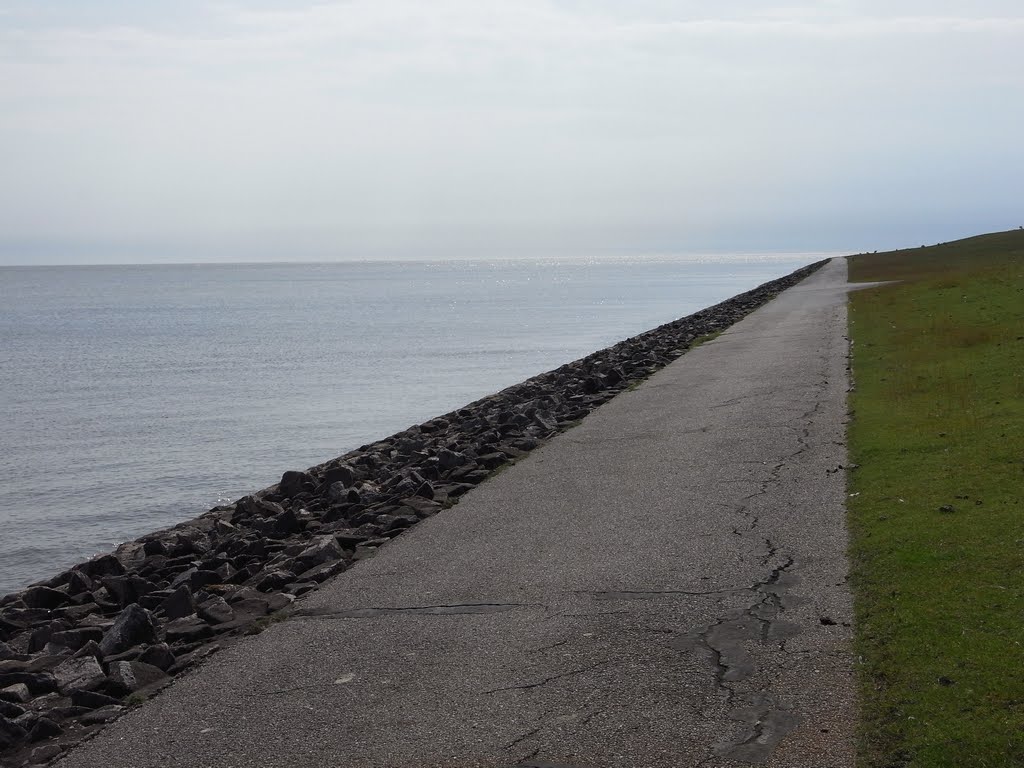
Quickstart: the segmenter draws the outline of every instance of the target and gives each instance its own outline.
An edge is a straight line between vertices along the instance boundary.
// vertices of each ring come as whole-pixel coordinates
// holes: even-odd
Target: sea
[[[824,253],[722,256],[381,262],[1,267],[0,276],[0,595],[19,589],[135,537],[189,519],[216,505],[275,483],[286,469],[305,469],[656,326],[699,310],[819,259]]]

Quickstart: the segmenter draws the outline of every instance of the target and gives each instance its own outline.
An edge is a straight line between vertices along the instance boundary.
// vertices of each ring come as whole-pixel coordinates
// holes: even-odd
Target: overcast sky
[[[0,263],[48,263],[587,255],[756,251],[855,251],[930,243],[1024,224],[1024,4],[1018,0],[836,0],[783,4],[737,0],[353,0],[345,2],[144,2],[140,0],[0,0]]]

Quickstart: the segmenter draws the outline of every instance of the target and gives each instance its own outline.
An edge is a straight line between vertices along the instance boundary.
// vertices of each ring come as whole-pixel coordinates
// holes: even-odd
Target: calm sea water
[[[303,469],[657,325],[708,306],[820,258],[809,256],[594,261],[545,261],[53,267],[0,267],[0,594],[17,589],[136,536],[190,518],[216,504],[276,482],[285,469]]]

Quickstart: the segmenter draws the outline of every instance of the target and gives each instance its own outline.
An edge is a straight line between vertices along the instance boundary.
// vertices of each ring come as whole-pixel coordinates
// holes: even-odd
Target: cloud
[[[1007,211],[1014,167],[1019,168],[1024,19],[1009,3],[975,3],[969,16],[958,3],[808,3],[780,7],[748,2],[703,3],[456,0],[351,2],[187,5],[172,17],[136,6],[103,5],[110,14],[46,16],[22,5],[0,24],[0,151],[6,172],[0,183],[0,229],[10,239],[6,251],[52,240],[63,250],[105,244],[199,250],[211,257],[235,258],[255,250],[310,258],[439,253],[685,250],[738,244],[740,229],[766,232],[763,248],[792,248],[799,226],[814,232],[821,247],[842,248],[865,229],[906,212],[908,238],[939,222],[970,229],[978,214],[949,217],[986,199],[990,210]]]

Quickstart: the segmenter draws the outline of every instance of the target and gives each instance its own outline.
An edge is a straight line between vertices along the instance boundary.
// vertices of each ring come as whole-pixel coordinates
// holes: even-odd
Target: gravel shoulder
[[[463,497],[459,505],[425,521],[302,600],[292,617],[227,649],[57,763],[61,766],[513,766],[729,766],[753,763],[789,767],[853,766],[854,696],[845,525],[846,263],[837,259],[715,339],[684,356]]]

